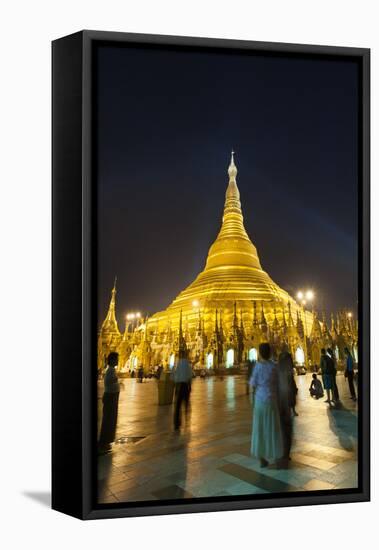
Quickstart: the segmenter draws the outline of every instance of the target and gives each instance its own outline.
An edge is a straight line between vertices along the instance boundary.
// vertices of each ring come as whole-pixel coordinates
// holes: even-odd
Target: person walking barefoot
[[[297,416],[295,409],[296,401],[296,395],[297,389],[293,374],[294,368],[293,360],[291,354],[287,351],[285,351],[280,354],[278,364],[278,397],[279,411],[283,443],[283,456],[280,463],[286,468],[290,459],[290,452],[292,443],[293,421],[291,411]]]
[[[326,403],[330,405],[332,401],[331,398],[331,391],[333,387],[333,378],[332,380],[333,372],[333,365],[332,361],[328,355],[327,357],[326,350],[322,347],[321,352],[320,369],[321,367],[323,385],[327,395]]]
[[[251,449],[251,454],[260,460],[261,467],[267,467],[272,460],[279,468],[279,462],[283,455],[283,444],[278,404],[278,368],[276,364],[270,360],[271,354],[271,349],[269,343],[262,343],[259,347],[259,359],[256,363],[250,383],[252,387],[254,404],[253,411]]]
[[[116,433],[120,387],[116,370],[119,357],[117,352],[111,352],[108,357],[107,362],[108,366],[105,372],[104,379],[103,412],[101,428],[98,446],[98,450],[99,454],[109,453],[112,449],[112,443],[114,442]]]
[[[179,349],[179,361],[173,373],[173,378],[175,385],[175,395],[174,418],[174,427],[177,432],[180,428],[181,422],[181,406],[184,402],[186,415],[188,412],[191,389],[192,370],[188,360],[186,348]]]
[[[357,401],[356,394],[354,383],[354,364],[352,355],[347,347],[345,347],[344,352],[346,356],[346,360],[345,377],[348,381],[351,398],[353,401]]]

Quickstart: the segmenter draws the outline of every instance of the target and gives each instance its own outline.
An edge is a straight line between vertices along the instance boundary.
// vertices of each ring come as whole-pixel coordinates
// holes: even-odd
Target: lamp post
[[[132,328],[132,332],[133,332],[134,324],[135,320],[138,324],[138,319],[142,318],[141,317],[141,313],[139,312],[131,312],[126,315],[126,317],[127,321],[131,321]]]

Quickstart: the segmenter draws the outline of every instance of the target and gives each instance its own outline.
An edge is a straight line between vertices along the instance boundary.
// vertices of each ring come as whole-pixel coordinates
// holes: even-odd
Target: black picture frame
[[[81,519],[90,519],[290,506],[369,501],[370,495],[370,49],[338,47],[136,34],[84,30],[52,42],[52,132],[53,236],[52,345],[52,508]],[[92,144],[94,139],[93,120],[94,107],[93,86],[93,51],[98,43],[121,44],[135,44],[216,50],[250,50],[285,56],[348,57],[358,61],[360,68],[360,100],[359,111],[361,140],[359,158],[360,187],[359,192],[359,352],[362,365],[359,378],[360,394],[365,396],[359,403],[359,488],[278,495],[261,495],[252,497],[218,498],[108,505],[97,505],[95,501],[96,449],[96,366],[96,225],[93,218],[96,206],[94,163]]]

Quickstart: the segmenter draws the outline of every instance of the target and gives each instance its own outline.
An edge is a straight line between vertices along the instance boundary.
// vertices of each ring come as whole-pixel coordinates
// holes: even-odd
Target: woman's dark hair
[[[115,366],[118,364],[118,360],[119,356],[117,352],[110,352],[108,356],[107,362],[109,366]]]
[[[259,353],[262,358],[266,360],[267,360],[270,358],[271,354],[271,348],[269,343],[261,343],[259,346]]]
[[[294,366],[292,356],[289,352],[285,351],[279,355],[279,365],[287,365],[293,368]]]

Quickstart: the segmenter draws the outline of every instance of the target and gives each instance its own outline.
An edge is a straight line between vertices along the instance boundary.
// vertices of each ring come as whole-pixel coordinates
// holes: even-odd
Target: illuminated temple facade
[[[140,321],[136,324],[127,322],[123,334],[119,329],[116,317],[116,284],[113,288],[109,309],[98,335],[98,369],[103,369],[109,351],[117,351],[120,356],[119,367],[121,371],[134,370],[142,365],[146,371],[159,365],[172,369],[177,360],[179,347],[185,347],[194,368],[216,369],[238,367],[256,358],[259,344],[266,341],[271,343],[276,354],[285,349],[291,352],[297,365],[319,364],[321,347],[333,347],[337,358],[343,358],[343,350],[345,346],[349,347],[357,361],[357,324],[347,312],[339,312],[327,323],[325,317],[318,319],[317,313],[305,310],[287,292],[278,286],[262,268],[256,248],[250,239],[244,226],[239,190],[237,186],[237,170],[232,152],[231,161],[228,170],[229,182],[226,190],[224,210],[220,230],[208,253],[204,268],[194,281],[176,297],[166,309]]]

